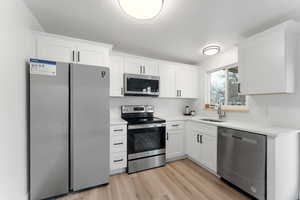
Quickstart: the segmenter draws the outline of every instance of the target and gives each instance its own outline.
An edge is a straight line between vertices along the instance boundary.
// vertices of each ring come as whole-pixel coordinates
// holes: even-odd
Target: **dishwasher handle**
[[[232,135],[232,138],[239,139],[239,140],[243,140],[243,138],[235,135]]]

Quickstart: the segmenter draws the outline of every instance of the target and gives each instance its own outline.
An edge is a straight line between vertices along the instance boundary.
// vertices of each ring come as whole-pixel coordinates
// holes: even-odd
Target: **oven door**
[[[166,140],[165,142],[166,129],[165,124],[144,124],[142,125],[128,125],[127,140],[128,161],[129,160],[131,160],[141,158],[149,157],[157,155],[165,154]]]
[[[137,75],[133,74],[124,74],[124,95],[129,96],[159,96],[159,77],[157,76]]]

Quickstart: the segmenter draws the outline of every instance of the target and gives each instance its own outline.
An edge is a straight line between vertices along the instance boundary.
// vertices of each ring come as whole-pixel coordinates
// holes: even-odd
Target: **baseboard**
[[[206,167],[206,166],[199,162],[194,160],[194,159],[188,156],[187,157],[187,158],[195,163],[203,168],[207,170],[213,174],[218,177],[220,177],[217,173],[217,172],[210,169]]]
[[[126,168],[123,168],[119,169],[110,171],[110,175],[113,176],[111,175],[116,175],[121,174],[126,172]]]
[[[187,155],[177,155],[179,156],[174,156],[170,158],[166,158],[168,159],[165,161],[170,162],[171,162],[179,160],[186,159],[187,157]]]

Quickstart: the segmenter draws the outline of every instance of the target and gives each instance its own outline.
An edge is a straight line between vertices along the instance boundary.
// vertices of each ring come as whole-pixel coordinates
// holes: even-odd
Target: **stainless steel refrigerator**
[[[76,191],[108,183],[109,173],[109,69],[105,67],[90,66],[30,59],[29,82],[30,103],[29,158],[29,164],[30,200],[42,199],[65,194],[71,191]]]

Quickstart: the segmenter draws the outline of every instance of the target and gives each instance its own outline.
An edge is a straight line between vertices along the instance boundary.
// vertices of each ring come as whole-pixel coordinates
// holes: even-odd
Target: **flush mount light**
[[[164,2],[164,0],[118,0],[121,7],[124,11],[127,14],[137,19],[151,19],[157,16],[160,12],[163,6]]]
[[[205,47],[205,49],[204,47],[202,52],[203,54],[204,55],[210,56],[213,55],[218,54],[220,52],[221,48],[219,45],[209,45]]]

